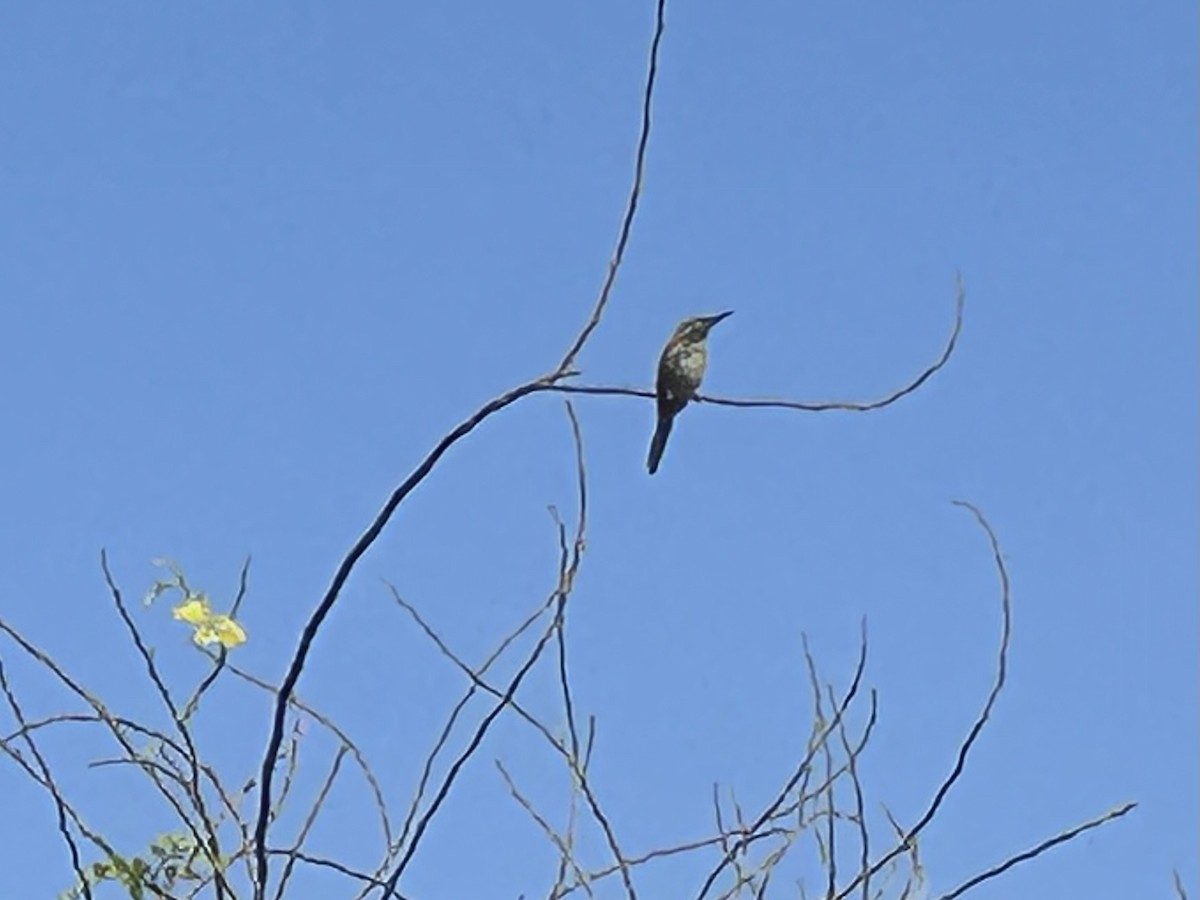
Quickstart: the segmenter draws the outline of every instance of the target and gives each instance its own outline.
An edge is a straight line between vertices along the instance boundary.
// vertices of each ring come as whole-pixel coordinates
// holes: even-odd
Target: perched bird
[[[657,426],[651,442],[647,463],[649,474],[656,472],[675,418],[693,397],[699,388],[707,365],[707,336],[712,327],[733,313],[728,311],[715,315],[694,317],[683,320],[677,327],[664,348],[659,361],[657,377]]]

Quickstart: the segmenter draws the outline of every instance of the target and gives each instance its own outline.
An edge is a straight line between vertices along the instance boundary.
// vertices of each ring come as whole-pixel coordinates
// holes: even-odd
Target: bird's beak
[[[733,314],[733,310],[707,317],[707,321],[710,328],[721,321]]]

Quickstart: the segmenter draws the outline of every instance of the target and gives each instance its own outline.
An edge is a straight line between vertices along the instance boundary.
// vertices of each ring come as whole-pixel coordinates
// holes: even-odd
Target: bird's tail
[[[647,463],[648,472],[652,475],[656,472],[673,425],[674,416],[659,416],[656,429],[651,442]]]

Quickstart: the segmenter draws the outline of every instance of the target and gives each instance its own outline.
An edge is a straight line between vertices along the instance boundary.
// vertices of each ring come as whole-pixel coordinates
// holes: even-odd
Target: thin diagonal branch
[[[954,900],[980,884],[993,878],[1021,863],[1034,858],[1057,845],[1067,842],[1090,830],[1100,827],[1108,822],[1121,817],[1136,808],[1137,804],[1131,802],[1071,829],[1061,833],[1040,843],[1031,849],[1014,856],[1004,862],[973,877],[948,893],[940,896],[937,900]]]
[[[508,788],[511,795],[536,823],[559,852],[561,865],[568,866],[572,869],[577,882],[583,886],[589,897],[595,897],[586,874],[579,867],[566,840],[558,834],[545,818],[536,810],[531,801],[520,792],[510,774],[498,758],[494,762]]]
[[[577,357],[592,334],[599,325],[609,300],[630,239],[644,181],[645,165],[652,123],[652,106],[657,75],[660,47],[665,28],[666,0],[657,0],[654,32],[650,46],[648,68],[642,96],[641,124],[635,157],[634,176],[620,228],[617,244],[609,265],[608,272],[589,319],[559,364],[558,371],[562,372],[573,368]]]
[[[1188,900],[1188,897],[1183,885],[1182,879],[1177,870],[1173,870],[1173,875],[1174,887],[1179,900]]]
[[[568,375],[566,371],[560,371],[515,388],[490,401],[444,436],[410,475],[393,492],[375,518],[340,563],[329,587],[303,629],[297,648],[277,693],[270,731],[259,777],[260,793],[254,833],[255,885],[254,900],[265,900],[268,874],[266,834],[271,816],[271,789],[276,759],[283,741],[287,708],[321,627],[338,598],[353,569],[378,538],[398,507],[411,492],[424,481],[445,453],[489,417],[530,394],[547,390],[555,381]]]
[[[858,692],[865,669],[868,645],[865,618],[861,625],[860,653],[850,685],[834,712],[834,718],[821,731],[819,737],[812,741],[805,755],[776,797],[746,831],[751,834],[756,833],[773,818],[797,784],[806,776],[817,753],[838,727],[849,705]],[[748,841],[743,838],[724,854],[723,858],[707,877],[697,895],[697,900],[703,900],[727,866],[732,863],[735,856]]]
[[[92,894],[89,883],[83,869],[83,865],[78,846],[67,824],[68,807],[53,777],[50,769],[36,744],[15,694],[8,683],[3,660],[0,658],[0,687],[6,698],[10,708],[40,772],[40,782],[44,785],[55,805],[57,817],[57,827],[68,849],[72,867],[78,879],[81,890],[87,900],[92,900]],[[16,757],[17,751],[9,747],[6,740],[0,746]],[[31,775],[35,775],[31,766],[26,766]]]
[[[343,744],[335,755],[325,779],[314,800],[291,849],[296,852],[301,850],[326,801],[336,779],[349,748]],[[294,868],[295,857],[289,857],[281,876],[276,894],[276,900],[283,900],[287,886]]]
[[[412,860],[426,830],[448,795],[453,784],[464,765],[475,753],[493,723],[505,709],[540,656],[553,635],[554,627],[552,623],[542,634],[534,648],[509,683],[503,697],[483,719],[467,746],[450,767],[440,787],[426,811],[417,822],[410,840],[397,866],[385,883],[387,891],[395,890],[400,878]]]

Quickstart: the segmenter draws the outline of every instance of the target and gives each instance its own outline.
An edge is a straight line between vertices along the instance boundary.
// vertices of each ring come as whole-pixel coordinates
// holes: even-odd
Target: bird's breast
[[[686,379],[698,385],[704,374],[706,368],[707,356],[703,343],[689,343],[680,347],[677,359],[677,366]]]

